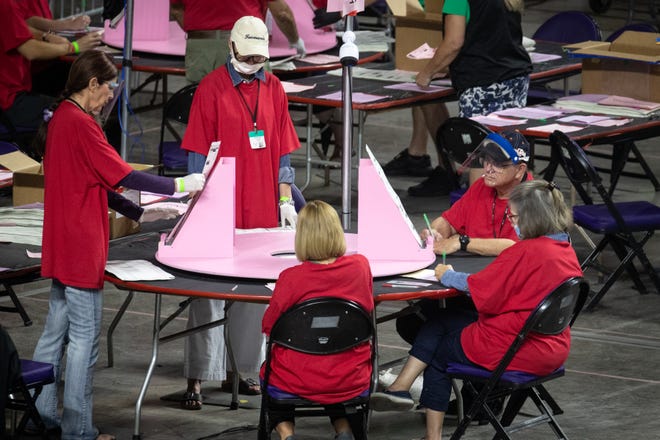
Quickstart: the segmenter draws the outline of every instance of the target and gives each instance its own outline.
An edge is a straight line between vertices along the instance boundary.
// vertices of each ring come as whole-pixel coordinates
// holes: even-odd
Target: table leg
[[[135,418],[133,440],[141,440],[140,427],[142,404],[157,362],[158,354],[160,328],[161,294],[156,294],[155,297],[154,318],[153,325],[152,348],[152,357],[142,386],[135,407]]]
[[[307,108],[307,115],[306,138],[306,178],[305,182],[300,188],[301,191],[304,191],[311,182],[311,177],[312,169],[311,171],[312,159],[312,147],[313,143],[312,134],[312,119],[313,115],[312,109],[312,105],[308,103]]]
[[[239,406],[238,397],[240,377],[232,347],[229,332],[228,325],[225,325],[223,330],[225,339],[225,344],[229,361],[232,371],[232,398],[230,406],[230,410],[237,410]],[[233,304],[233,301],[225,300],[225,319],[228,319],[228,314],[229,310]]]
[[[19,313],[22,319],[25,326],[32,326],[32,321],[18,298],[11,285],[7,284],[1,284],[5,291],[0,292],[0,296],[9,296],[11,300],[15,307],[0,306],[0,311],[3,311],[13,313]]]
[[[130,304],[133,298],[134,292],[130,290],[128,294],[118,311],[110,325],[107,332],[107,348],[108,360],[107,367],[112,368],[114,364],[113,347],[113,334],[115,329],[119,323],[123,316],[126,310]]]

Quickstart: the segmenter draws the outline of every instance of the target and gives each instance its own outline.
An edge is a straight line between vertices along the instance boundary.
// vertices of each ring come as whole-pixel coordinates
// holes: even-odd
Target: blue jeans
[[[92,422],[93,401],[92,394],[92,387],[94,367],[98,358],[102,310],[102,289],[84,289],[66,286],[53,279],[50,295],[49,310],[44,330],[37,344],[33,358],[37,361],[51,363],[55,366],[55,378],[60,377],[65,344],[68,340],[62,415],[58,415],[58,403],[57,382],[46,386],[37,400],[37,407],[48,429],[60,426],[62,431],[62,440],[92,440],[99,435]]]
[[[424,372],[423,388],[420,398],[420,404],[427,408],[438,411],[446,412],[451,394],[451,379],[445,373],[447,364],[453,362],[474,365],[464,354],[460,340],[462,330],[478,318],[474,310],[459,308],[438,309],[429,316],[417,335],[409,354],[428,364]]]

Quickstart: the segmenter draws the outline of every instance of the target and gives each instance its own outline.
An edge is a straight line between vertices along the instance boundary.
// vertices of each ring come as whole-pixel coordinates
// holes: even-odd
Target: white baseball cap
[[[259,18],[252,16],[244,16],[236,21],[231,32],[230,39],[235,44],[236,50],[239,54],[244,56],[257,55],[263,56],[269,59],[269,52],[268,48],[269,40],[269,35],[268,30],[264,22]]]

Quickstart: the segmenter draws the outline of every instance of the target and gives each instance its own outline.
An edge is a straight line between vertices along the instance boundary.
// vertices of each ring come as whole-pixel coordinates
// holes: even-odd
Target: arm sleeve
[[[286,154],[280,157],[279,168],[279,174],[278,183],[293,184],[295,179],[295,170],[291,167],[290,160],[290,155]]]
[[[443,275],[440,281],[445,286],[454,288],[461,291],[469,293],[469,287],[467,281],[467,279],[470,274],[461,272],[457,272],[452,270],[447,270]]]
[[[159,194],[165,194],[172,195],[174,192],[174,183],[172,178],[154,175],[147,173],[133,170],[127,176],[120,180],[119,185],[129,188],[138,190],[147,191]]]
[[[112,209],[129,218],[135,221],[139,221],[144,209],[138,206],[118,193],[113,191],[108,191],[108,206]]]

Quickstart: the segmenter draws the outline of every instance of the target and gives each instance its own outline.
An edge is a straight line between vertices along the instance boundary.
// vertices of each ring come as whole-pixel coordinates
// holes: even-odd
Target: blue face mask
[[[517,224],[512,226],[519,239],[523,239],[522,238],[519,226]]]

